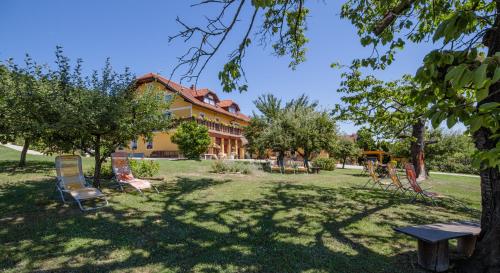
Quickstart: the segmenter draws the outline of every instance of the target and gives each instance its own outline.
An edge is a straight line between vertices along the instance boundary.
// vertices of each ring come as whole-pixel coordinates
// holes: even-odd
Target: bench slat
[[[481,229],[479,224],[474,222],[454,222],[450,223],[441,223],[425,225],[413,226],[399,228],[395,228],[394,230],[408,235],[431,243],[435,243],[440,241],[463,237],[472,235],[475,236],[479,235]]]

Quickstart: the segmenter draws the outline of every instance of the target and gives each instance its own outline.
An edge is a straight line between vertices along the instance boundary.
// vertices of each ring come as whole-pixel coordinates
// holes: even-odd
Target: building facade
[[[139,93],[144,88],[151,87],[163,90],[164,97],[163,99],[172,101],[169,111],[165,114],[180,120],[193,120],[200,124],[208,127],[212,142],[206,153],[208,157],[229,158],[244,158],[246,141],[243,135],[243,128],[249,124],[249,117],[241,113],[238,104],[231,100],[220,100],[216,93],[208,89],[195,89],[194,87],[188,88],[167,79],[157,74],[151,73],[142,76],[137,79],[137,88]],[[183,157],[176,144],[172,143],[170,138],[175,131],[175,128],[166,132],[154,132],[153,137],[150,141],[140,138],[130,143],[129,147],[122,149],[137,156],[177,158],[178,157]]]

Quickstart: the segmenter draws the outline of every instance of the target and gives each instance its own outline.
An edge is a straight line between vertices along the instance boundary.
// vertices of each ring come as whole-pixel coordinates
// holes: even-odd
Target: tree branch
[[[373,31],[375,35],[379,36],[382,32],[394,22],[398,16],[402,14],[403,12],[411,7],[416,0],[402,0],[395,8],[387,13],[376,25],[374,31]]]

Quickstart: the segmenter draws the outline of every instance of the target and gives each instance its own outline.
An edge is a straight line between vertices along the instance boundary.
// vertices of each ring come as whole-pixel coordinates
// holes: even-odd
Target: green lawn
[[[471,209],[465,209],[450,202],[434,207],[420,203],[410,204],[408,199],[378,190],[368,190],[361,187],[367,179],[356,170],[337,170],[316,175],[285,175],[256,172],[252,175],[219,175],[209,173],[211,162],[179,161],[160,161],[162,181],[157,181],[161,194],[149,193],[146,198],[134,193],[123,193],[109,187],[109,183],[104,183],[103,190],[110,200],[110,206],[97,212],[81,213],[75,205],[64,205],[60,203],[54,190],[53,156],[28,156],[29,165],[23,169],[15,168],[19,154],[0,145],[0,272],[7,272],[257,272],[420,272],[416,264],[416,242],[408,237],[393,232],[392,228],[405,225],[480,218],[480,195],[478,178],[435,175],[427,183],[435,191],[451,196],[466,204]],[[85,167],[91,166],[92,159],[84,159]]]

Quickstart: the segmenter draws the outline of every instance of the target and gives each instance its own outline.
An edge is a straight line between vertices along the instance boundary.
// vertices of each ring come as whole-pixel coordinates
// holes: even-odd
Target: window
[[[237,111],[236,107],[232,105],[232,107],[231,105],[228,109],[228,111],[232,113],[236,113]]]
[[[172,100],[173,96],[172,94],[165,94],[164,98],[165,102],[170,102]]]
[[[199,118],[204,119],[205,118],[205,114],[202,112],[199,113]]]
[[[149,149],[153,149],[153,141],[152,140],[147,142],[146,143],[146,148]]]
[[[137,140],[133,140],[132,139],[131,144],[130,146],[132,150],[137,150]]]
[[[204,102],[212,105],[216,105],[214,97],[212,94],[209,94],[205,96],[204,101]]]

